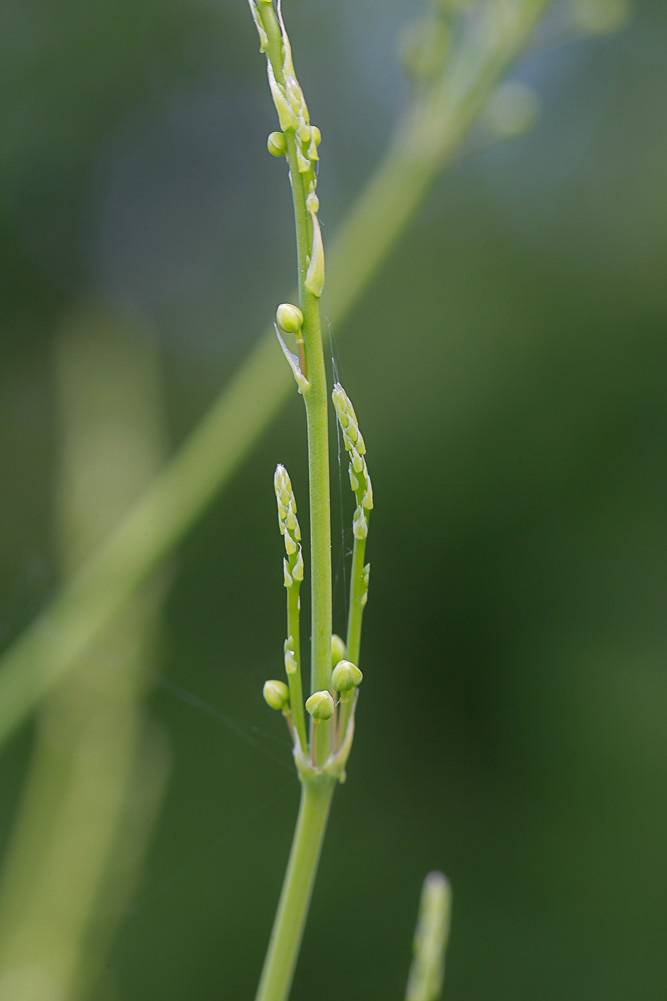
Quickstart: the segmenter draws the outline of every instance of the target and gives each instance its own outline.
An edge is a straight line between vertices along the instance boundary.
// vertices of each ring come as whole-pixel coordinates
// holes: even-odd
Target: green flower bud
[[[311,163],[312,164],[319,160],[319,157],[317,149],[317,145],[312,139],[307,150],[307,156]]]
[[[332,678],[333,687],[340,692],[347,692],[359,686],[363,678],[361,670],[354,664],[347,660],[341,660],[336,666],[333,671]]]
[[[274,476],[274,487],[277,504],[278,522],[280,531],[283,537],[286,553],[288,558],[283,564],[285,587],[289,588],[296,582],[303,580],[304,572],[304,565],[300,542],[301,538],[300,528],[297,517],[297,506],[290,478],[284,466],[278,464]]]
[[[358,506],[355,511],[353,518],[353,534],[356,539],[366,539],[368,535],[368,522],[363,507]]]
[[[302,90],[296,78],[290,74],[286,76],[285,88],[288,101],[295,115],[302,118],[304,124],[308,124],[308,111]]]
[[[294,650],[295,646],[293,637],[289,636],[284,644],[284,663],[286,672],[288,676],[297,672],[298,668]]]
[[[304,578],[304,562],[302,554],[301,547],[299,549],[294,567],[292,571],[292,576],[295,581],[301,582]]]
[[[264,683],[263,690],[263,696],[269,707],[277,711],[285,710],[289,703],[289,693],[287,685],[283,682],[278,680],[269,680]]]
[[[361,599],[361,604],[363,608],[366,605],[368,596],[370,569],[370,564],[366,564],[363,568],[362,573],[362,581],[363,589]]]
[[[305,288],[318,298],[321,297],[324,286],[325,276],[325,269],[324,250],[319,221],[315,212],[310,210],[311,219],[313,228],[312,251],[305,282]]]
[[[269,85],[281,128],[284,131],[290,130],[293,131],[298,127],[298,119],[286,97],[285,91],[277,81],[275,75],[271,62],[269,61],[267,65],[267,69]]]
[[[275,131],[270,133],[267,140],[267,149],[270,154],[275,157],[281,157],[285,155],[286,151],[286,138],[283,132]]]
[[[346,645],[342,638],[336,634],[333,634],[331,639],[332,659],[332,667],[335,667],[346,656]]]
[[[312,138],[317,146],[319,146],[321,142],[321,134],[320,129],[316,126],[311,126],[311,134]]]
[[[296,154],[297,160],[297,166],[299,173],[303,174],[307,174],[311,169],[311,163],[309,159],[304,155],[301,149],[297,148]]]
[[[319,691],[312,694],[307,700],[305,704],[306,709],[311,716],[316,720],[327,720],[331,718],[334,710],[334,701],[329,691]]]
[[[304,320],[302,311],[295,305],[283,303],[277,308],[276,317],[278,326],[287,333],[297,333],[301,330]]]

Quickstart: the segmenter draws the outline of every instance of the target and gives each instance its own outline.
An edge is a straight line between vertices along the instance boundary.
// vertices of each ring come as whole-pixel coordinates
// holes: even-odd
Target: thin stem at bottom
[[[261,978],[255,1001],[287,1001],[293,977],[311,897],[336,780],[324,777],[303,781],[299,812],[287,869]]]

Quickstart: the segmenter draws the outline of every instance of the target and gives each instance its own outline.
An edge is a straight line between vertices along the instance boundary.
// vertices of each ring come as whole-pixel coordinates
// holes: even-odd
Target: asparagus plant
[[[373,493],[366,458],[366,448],[353,405],[339,382],[333,388],[332,399],[349,462],[350,483],[356,503],[352,525],[354,541],[346,642],[332,634],[332,605],[328,411],[328,397],[319,305],[325,278],[324,248],[318,215],[317,170],[321,132],[311,121],[305,97],[297,78],[280,2],[275,8],[271,0],[248,0],[259,35],[261,51],[266,54],[269,86],[281,128],[267,138],[268,153],[288,163],[296,230],[298,294],[299,304],[283,303],[277,308],[275,332],[306,407],[310,512],[310,573],[312,602],[310,690],[304,706],[311,719],[306,729],[301,675],[300,590],[305,568],[295,493],[287,470],[279,463],[274,476],[279,528],[284,541],[283,580],[287,595],[287,636],[284,643],[284,663],[287,683],[276,678],[265,682],[263,694],[268,705],[285,716],[292,742],[294,758],[301,785],[301,803],[286,875],[257,995],[257,1001],[284,1001],[289,993],[336,783],[343,780],[353,738],[355,709],[363,671],[359,668],[363,611],[367,601],[370,565],[364,562]],[[441,891],[445,878],[437,876],[427,886],[420,925],[431,930],[417,932],[415,966],[410,979],[409,998],[434,999],[439,991],[443,937],[445,900]]]
[[[320,131],[312,122],[296,75],[279,0],[248,0],[267,59],[269,83],[281,127],[268,137],[268,151],[289,164],[297,235],[298,304],[284,303],[278,308],[275,328],[306,408],[309,456],[312,633],[310,690],[304,706],[300,628],[300,588],[306,571],[294,491],[286,470],[279,465],[274,481],[285,551],[283,574],[287,597],[287,626],[283,654],[287,681],[268,680],[263,688],[267,704],[285,715],[303,793],[292,851],[258,994],[259,1001],[281,1001],[288,995],[335,785],[343,779],[353,739],[355,710],[362,673],[360,668],[362,616],[368,595],[369,567],[364,557],[373,496],[365,455],[365,445],[352,404],[340,385],[333,387],[333,403],[350,461],[350,482],[355,499],[350,604],[346,639],[332,635],[328,436],[328,395],[320,328],[319,304],[326,278],[317,189]],[[523,51],[550,4],[548,0],[433,0],[433,11],[405,33],[404,62],[413,91],[384,158],[340,230],[329,257],[330,317],[337,323],[345,317],[387,255],[439,171],[450,163],[483,113],[494,111],[498,138],[513,136],[533,117],[535,104],[525,90],[498,92],[498,83]],[[119,525],[75,574],[50,606],[4,656],[0,668],[0,743],[7,738],[37,704],[73,673],[85,653],[237,468],[284,398],[288,375],[281,382],[265,337],[198,429]],[[407,996],[408,1001],[434,1001],[440,992],[451,897],[444,877],[432,873],[425,882]],[[628,0],[562,0],[569,12],[569,36],[615,30],[628,15]]]
[[[177,544],[235,473],[286,399],[290,380],[276,369],[272,330],[267,331],[195,429],[108,538],[104,539],[52,602],[0,658],[0,742],[1,746],[40,703],[76,666],[81,655]],[[384,155],[336,233],[328,254],[329,319],[338,326],[346,319],[404,231],[437,176],[458,157],[471,132],[497,96],[499,83],[529,46],[535,31],[555,2],[547,0],[432,0],[433,11],[404,36],[404,65],[413,89]],[[555,38],[545,29],[543,44],[621,28],[630,13],[629,0],[561,0],[565,16],[557,22]],[[512,101],[511,127],[507,127],[505,100],[499,139],[517,135],[516,102]],[[282,157],[287,132],[270,136],[269,152]],[[257,8],[266,6],[265,0],[257,0]]]

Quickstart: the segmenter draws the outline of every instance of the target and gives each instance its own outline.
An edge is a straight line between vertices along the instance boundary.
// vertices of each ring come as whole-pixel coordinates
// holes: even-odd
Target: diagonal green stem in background
[[[159,611],[164,585],[161,573],[149,588],[126,603],[122,611],[78,659],[64,681],[40,704],[29,764],[7,848],[0,880],[0,1000],[47,998],[53,1001],[78,1001],[91,995],[104,964],[104,955],[125,907],[147,843],[164,783],[165,763],[161,739],[144,716],[143,702],[159,632]],[[56,524],[62,574],[69,575],[85,553],[153,476],[162,455],[158,354],[149,340],[120,336],[103,314],[87,310],[70,318],[57,339],[56,366],[60,454]]]
[[[79,655],[174,546],[236,471],[293,389],[293,381],[275,345],[272,330],[259,340],[249,357],[204,418],[140,500],[74,578],[5,654],[0,665],[0,742],[6,739],[76,662]],[[468,133],[500,77],[520,54],[549,0],[524,0],[509,38],[463,54],[460,76],[450,81],[450,90],[432,88],[423,100],[409,110],[388,152],[328,249],[327,310],[333,325],[340,325],[382,264],[436,176]]]

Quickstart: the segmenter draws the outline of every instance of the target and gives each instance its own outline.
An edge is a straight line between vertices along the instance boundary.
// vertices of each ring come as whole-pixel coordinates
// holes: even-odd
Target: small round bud
[[[263,696],[269,707],[277,711],[283,710],[289,705],[289,693],[287,685],[283,682],[278,680],[267,680],[263,687]]]
[[[311,716],[316,720],[327,720],[332,717],[334,709],[334,701],[329,691],[319,691],[312,694],[307,700],[305,704],[306,709]]]
[[[282,330],[288,333],[297,333],[301,329],[304,319],[301,310],[295,305],[282,303],[278,308],[276,313],[276,317],[278,325]]]
[[[336,666],[333,671],[332,680],[333,687],[340,692],[346,692],[359,686],[363,678],[361,670],[354,664],[347,660],[341,660]]]
[[[270,154],[275,157],[281,157],[285,155],[286,151],[286,138],[283,132],[275,131],[269,134],[267,141],[267,149]]]
[[[306,203],[306,207],[309,212],[313,212],[317,213],[319,210],[319,200],[317,196],[313,191],[307,196]]]
[[[346,656],[346,645],[342,638],[336,634],[333,634],[331,639],[332,661],[332,667],[335,668],[338,663]]]
[[[321,141],[321,133],[318,127],[313,125],[311,128],[311,134],[312,138],[317,146],[319,146]]]

